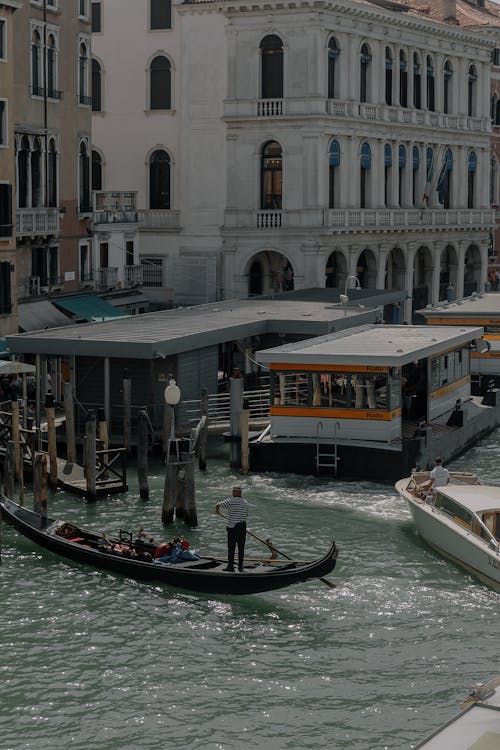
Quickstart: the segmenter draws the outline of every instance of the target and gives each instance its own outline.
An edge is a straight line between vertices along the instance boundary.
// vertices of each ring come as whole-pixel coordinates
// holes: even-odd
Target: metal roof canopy
[[[322,302],[288,299],[284,296],[274,299],[235,300],[124,317],[97,323],[77,324],[58,329],[9,336],[7,342],[12,352],[65,356],[103,357],[147,360],[169,356],[247,337],[275,333],[315,336],[350,327],[374,322],[380,314],[379,306],[360,305],[344,308],[343,304],[331,302],[328,297]]]
[[[18,305],[18,318],[20,328],[26,331],[42,330],[48,327],[54,328],[63,326],[72,325],[74,321],[54,306],[50,300],[36,300],[38,301],[23,303]]]
[[[427,318],[431,317],[448,318],[483,318],[487,317],[500,319],[500,294],[496,293],[483,293],[477,294],[475,293],[469,297],[466,297],[451,303],[443,302],[418,310],[417,313]]]
[[[367,325],[343,332],[257,352],[256,360],[266,365],[272,363],[360,365],[367,366],[401,366],[417,360],[429,357],[470,342],[482,336],[484,330],[480,327],[424,326],[413,326]]]
[[[126,314],[118,310],[106,301],[95,295],[83,295],[71,297],[63,298],[58,297],[53,300],[54,305],[75,315],[78,317],[88,321],[95,321],[113,319],[119,317],[124,317]]]

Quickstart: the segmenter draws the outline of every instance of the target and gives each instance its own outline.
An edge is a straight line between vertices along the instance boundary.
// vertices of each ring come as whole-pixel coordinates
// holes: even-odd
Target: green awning
[[[74,315],[79,319],[90,322],[102,321],[126,316],[122,311],[118,310],[107,302],[96,295],[83,295],[79,296],[64,298],[59,298],[52,300],[53,304],[60,308],[69,312]]]

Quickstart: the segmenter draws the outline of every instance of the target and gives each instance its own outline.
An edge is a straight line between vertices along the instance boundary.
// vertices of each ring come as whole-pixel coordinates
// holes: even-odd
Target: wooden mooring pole
[[[48,443],[49,467],[49,481],[51,489],[56,489],[58,481],[57,470],[57,447],[56,438],[55,415],[54,398],[52,394],[46,393],[45,408],[47,421]]]
[[[123,445],[126,450],[127,455],[130,455],[131,451],[131,380],[128,375],[128,371],[124,370],[122,383],[123,401]]]
[[[233,468],[240,468],[241,464],[241,420],[243,401],[243,384],[244,382],[239,370],[235,369],[230,380],[230,432],[229,439],[230,443],[229,447],[230,453],[230,466]]]
[[[109,448],[108,426],[106,421],[104,409],[98,409],[98,435],[102,445],[102,449],[107,452]],[[109,460],[106,453],[104,454],[103,463],[107,468]],[[109,477],[109,473],[106,467],[106,469],[102,472],[102,477],[107,479]]]
[[[207,455],[208,433],[208,389],[204,388],[201,391],[200,412],[201,418],[206,417],[201,428],[198,440],[198,461],[200,471],[205,471],[207,466]]]
[[[195,487],[194,454],[191,448],[191,443],[189,439],[170,440],[170,451],[167,456],[165,473],[164,494],[162,513],[162,524],[172,524],[175,515],[177,519],[183,519],[186,524],[193,527],[198,525],[195,497]]]
[[[250,414],[249,403],[247,399],[244,399],[241,417],[241,470],[243,474],[247,474],[249,470],[249,426]]]
[[[14,500],[14,491],[15,469],[15,445],[13,440],[8,440],[6,448],[6,452],[4,462],[4,482],[5,494],[9,499]]]
[[[72,384],[68,382],[64,382],[64,402],[65,416],[67,463],[76,463],[76,447],[75,430],[74,411],[73,388]]]
[[[96,459],[97,442],[96,429],[96,415],[94,411],[89,411],[86,426],[85,444],[84,467],[87,488],[86,495],[88,501],[95,501],[97,494]]]
[[[11,402],[11,435],[15,448],[15,477],[19,482],[20,470],[20,466],[22,459],[20,447],[20,438],[19,403],[16,399]]]
[[[37,452],[34,459],[33,474],[33,489],[34,511],[45,516],[47,513],[47,457],[45,453]]]
[[[139,488],[141,499],[149,499],[148,470],[148,418],[146,410],[142,409],[139,413],[138,418],[138,433],[137,456],[137,465]]]

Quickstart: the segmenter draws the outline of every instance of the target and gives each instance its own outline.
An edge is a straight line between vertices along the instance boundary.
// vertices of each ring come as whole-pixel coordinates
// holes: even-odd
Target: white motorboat
[[[437,730],[415,747],[415,750],[498,750],[500,746],[500,692],[498,688],[500,684],[500,677],[496,677],[485,683],[479,683],[472,685],[470,694],[462,704],[460,713]]]
[[[435,550],[460,565],[495,589],[500,590],[500,487],[484,485],[473,473],[450,473],[449,483],[430,492],[425,489],[430,477],[430,472],[418,472],[407,478],[399,480],[396,484],[397,491],[405,499],[420,534]]]

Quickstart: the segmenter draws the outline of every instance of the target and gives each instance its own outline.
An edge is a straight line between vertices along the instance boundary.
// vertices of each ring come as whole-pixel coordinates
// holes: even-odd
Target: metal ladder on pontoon
[[[337,422],[335,426],[334,437],[335,441],[332,445],[328,444],[322,449],[320,439],[320,431],[323,427],[322,422],[318,422],[317,429],[316,458],[316,472],[318,475],[321,469],[333,469],[333,473],[336,478],[337,474],[337,469],[339,460],[336,437],[337,430],[341,425]]]

